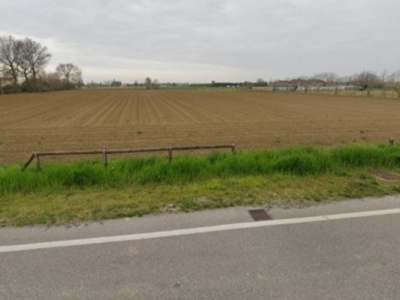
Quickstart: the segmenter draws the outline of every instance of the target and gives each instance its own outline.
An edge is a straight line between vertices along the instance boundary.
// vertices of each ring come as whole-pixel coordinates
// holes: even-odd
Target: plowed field
[[[242,91],[127,90],[88,90],[33,94],[0,95],[0,165],[26,160],[33,151],[56,150],[107,149],[146,147],[160,147],[172,145],[206,145],[226,143],[236,143],[239,149],[282,147],[298,144],[315,145],[327,145],[357,142],[365,143],[386,142],[390,136],[400,141],[400,101],[391,99],[363,98]]]

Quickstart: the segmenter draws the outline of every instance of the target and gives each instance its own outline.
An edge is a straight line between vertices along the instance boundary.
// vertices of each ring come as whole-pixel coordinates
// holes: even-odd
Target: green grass
[[[389,168],[400,167],[400,146],[381,145],[373,146],[350,145],[341,147],[319,149],[308,147],[298,147],[281,150],[271,150],[230,153],[214,153],[207,156],[177,156],[171,164],[163,157],[140,158],[111,161],[106,169],[100,161],[89,161],[70,163],[51,163],[43,165],[43,170],[38,171],[33,167],[21,173],[19,165],[4,167],[0,169],[0,194],[21,193],[28,193],[42,191],[56,191],[60,189],[76,187],[81,188],[95,187],[110,188],[119,188],[134,185],[159,184],[183,184],[208,180],[216,178],[226,178],[234,176],[243,176],[285,174],[300,176],[325,174],[326,173],[339,173],[346,170],[365,167],[378,168]]]
[[[391,194],[400,192],[400,184],[396,181],[380,181],[370,174],[374,169],[400,171],[400,146],[394,145],[349,145],[340,147],[326,148],[297,147],[281,150],[256,151],[231,153],[214,153],[207,156],[176,156],[171,164],[166,157],[137,158],[111,161],[106,169],[100,161],[91,161],[68,163],[51,163],[43,164],[43,169],[39,171],[32,167],[22,172],[19,165],[0,167],[0,225],[5,226],[12,225],[19,226],[33,224],[54,224],[124,217],[139,216],[144,214],[179,210],[183,211],[239,205],[263,205],[271,203],[301,203],[305,201],[318,202],[327,200]]]

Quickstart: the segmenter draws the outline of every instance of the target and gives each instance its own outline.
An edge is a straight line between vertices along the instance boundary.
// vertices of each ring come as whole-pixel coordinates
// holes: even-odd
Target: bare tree
[[[52,55],[48,51],[47,47],[42,46],[40,43],[33,40],[29,38],[25,38],[22,42],[21,47],[21,60],[20,65],[25,67],[29,67],[31,76],[32,76],[32,81],[34,89],[37,90],[37,77],[40,71],[44,70],[45,66],[47,65],[50,60]]]
[[[31,74],[31,66],[29,60],[25,57],[26,51],[26,46],[24,42],[18,39],[17,43],[19,51],[19,54],[17,58],[17,63],[19,67],[19,71],[22,76],[24,77],[26,84],[29,82],[29,78]]]
[[[395,89],[394,90],[397,92],[399,99],[400,97],[400,70],[398,71],[393,73],[388,77],[388,81],[387,82],[390,87]]]
[[[400,70],[395,72],[387,76],[386,81],[386,86],[391,87],[389,88],[394,88],[400,81]]]
[[[50,91],[54,91],[61,90],[64,88],[64,84],[59,75],[57,72],[41,72],[40,76],[39,77],[39,81],[44,83],[46,89]]]
[[[368,71],[367,71],[362,72],[362,73],[354,75],[354,82],[362,87],[363,90],[367,90],[368,91],[372,88],[382,88],[383,84],[381,78],[376,74],[372,72]]]
[[[152,84],[152,81],[150,77],[146,77],[145,81],[144,83],[147,89],[150,89]]]
[[[79,67],[76,67],[76,69],[72,74],[70,82],[73,84],[74,84],[75,88],[76,88],[80,89],[83,85],[82,71],[81,70]]]
[[[266,81],[261,78],[258,78],[256,81],[255,86],[266,86],[268,85]]]
[[[59,64],[56,69],[57,72],[60,76],[62,78],[66,81],[67,89],[70,89],[72,87],[71,84],[76,85],[80,87],[82,83],[82,72],[80,68],[71,63],[68,63],[64,64]]]
[[[388,78],[388,74],[387,70],[385,70],[381,73],[380,78],[380,79],[382,86],[383,87],[384,87],[386,83]]]
[[[20,69],[18,63],[20,55],[20,44],[15,40],[13,36],[5,36],[0,38],[0,56],[1,70],[4,75],[12,77],[13,80],[14,92],[17,92],[18,86],[18,77]]]
[[[158,89],[159,87],[159,83],[157,79],[154,79],[151,84],[151,87],[154,89]]]
[[[335,73],[331,72],[324,72],[322,73],[317,74],[313,77],[316,79],[322,80],[328,83],[334,83],[338,81],[338,77]]]

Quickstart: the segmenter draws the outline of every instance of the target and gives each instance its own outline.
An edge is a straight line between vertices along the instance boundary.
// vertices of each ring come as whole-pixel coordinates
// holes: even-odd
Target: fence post
[[[171,163],[173,159],[173,150],[188,150],[209,149],[213,149],[230,148],[233,154],[236,152],[236,146],[234,142],[233,144],[229,144],[209,146],[196,146],[176,147],[168,146],[170,147],[156,148],[130,149],[110,150],[109,152],[107,149],[99,150],[101,149],[94,150],[60,151],[37,152],[33,152],[28,160],[21,169],[23,172],[35,158],[36,160],[36,165],[38,170],[41,170],[40,156],[49,156],[53,155],[57,156],[62,155],[92,154],[102,154],[103,163],[106,168],[108,165],[108,154],[123,153],[128,153],[168,151],[168,155],[169,163]]]
[[[34,154],[34,155],[36,159],[36,164],[37,170],[41,170],[40,160],[39,155],[36,151]]]
[[[35,156],[36,155],[32,154],[29,159],[24,165],[21,170],[22,171],[23,171],[28,167],[35,157]]]
[[[105,149],[103,149],[103,162],[105,167],[107,167],[108,163],[107,150]]]
[[[172,147],[169,147],[168,151],[169,155],[169,163],[171,163],[173,158],[172,149]]]

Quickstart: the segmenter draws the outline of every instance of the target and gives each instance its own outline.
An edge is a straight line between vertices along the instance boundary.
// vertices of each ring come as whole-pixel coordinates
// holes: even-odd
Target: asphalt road
[[[19,229],[11,228],[0,229],[0,299],[242,299],[400,299],[400,197],[388,197],[384,199],[372,199],[298,209],[273,209],[269,211],[274,220],[273,226],[263,225],[253,228],[241,228],[242,224],[254,223],[247,212],[248,207],[188,214],[165,215],[81,225],[74,227],[56,227],[52,228],[36,227]],[[108,242],[78,246],[57,244],[53,241],[89,240],[93,238],[143,234],[148,237],[155,232],[172,232],[177,234],[167,237]],[[180,235],[181,229],[192,228],[207,228],[224,224],[232,226],[229,230],[206,232],[199,230],[186,235]],[[353,218],[351,214],[336,220],[329,218],[318,219],[318,216],[339,214],[371,211],[371,215]],[[22,246],[40,242],[47,247],[43,249],[18,251],[7,250],[10,245]],[[386,210],[392,214],[372,215],[378,210]],[[296,220],[292,225],[284,220]]]

